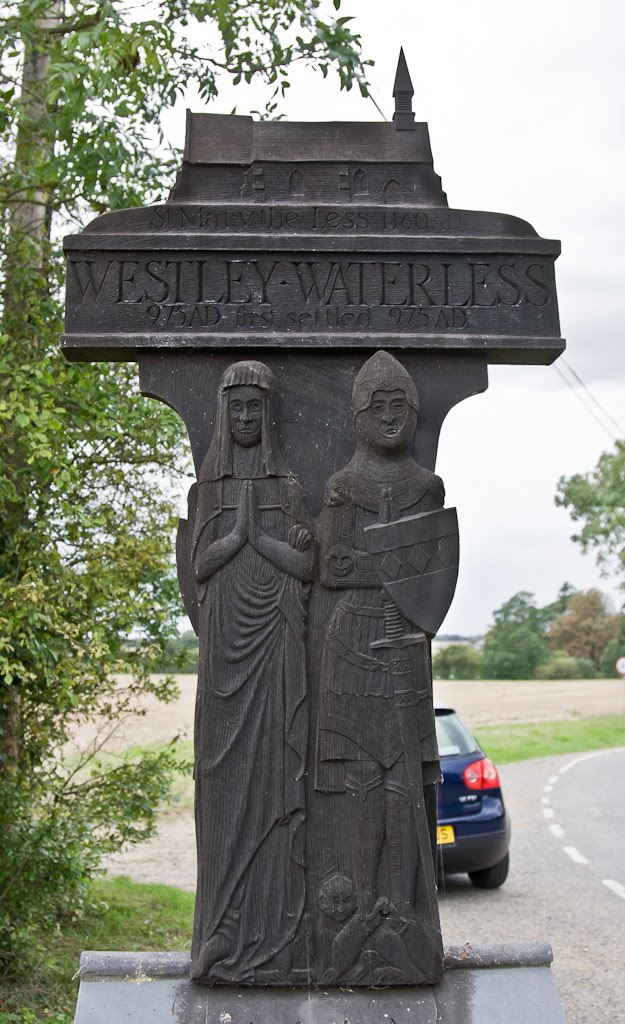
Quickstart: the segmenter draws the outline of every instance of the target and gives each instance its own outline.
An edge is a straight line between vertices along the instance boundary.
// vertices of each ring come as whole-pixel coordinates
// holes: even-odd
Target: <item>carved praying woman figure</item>
[[[199,608],[200,664],[195,726],[195,768],[198,877],[190,976],[194,981],[247,983],[286,980],[290,967],[290,946],[304,909],[303,828],[305,814],[304,777],[308,722],[305,649],[307,592],[315,571],[314,539],[301,488],[286,466],[276,441],[274,411],[275,377],[263,363],[249,361],[230,365],[220,381],[214,436],[199,475],[192,558]]]

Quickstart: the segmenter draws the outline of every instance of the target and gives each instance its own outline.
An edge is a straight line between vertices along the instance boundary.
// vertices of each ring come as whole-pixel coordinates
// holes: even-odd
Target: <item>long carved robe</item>
[[[216,934],[225,940],[229,953],[213,966],[206,980],[253,981],[255,970],[273,959],[294,937],[304,907],[303,829],[304,815],[304,780],[307,734],[305,647],[305,584],[277,569],[248,543],[198,589],[200,662],[195,728],[196,819],[198,874],[192,962],[199,957],[205,944]],[[300,487],[289,475],[267,476],[261,464],[261,446],[244,453],[248,468],[234,467],[233,475],[199,482],[195,551],[231,533],[246,480],[254,479],[262,531],[286,543],[291,526],[308,523]]]

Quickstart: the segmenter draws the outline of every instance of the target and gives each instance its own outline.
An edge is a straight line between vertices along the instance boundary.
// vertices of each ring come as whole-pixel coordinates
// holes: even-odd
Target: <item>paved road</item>
[[[440,904],[445,943],[529,940],[548,940],[554,948],[554,973],[569,1024],[625,1024],[625,989],[623,961],[625,936],[625,749],[575,757],[568,755],[512,764],[501,769],[503,788],[512,817],[513,835],[510,877],[502,889],[491,892],[475,890],[465,876],[448,876]],[[603,883],[605,879],[617,884],[610,888]]]
[[[615,882],[609,888],[625,897],[625,754],[617,751],[586,754],[568,761],[564,770],[550,778],[543,788],[543,814],[548,820],[550,831],[562,844],[563,850],[575,864],[588,867],[579,875],[585,879]]]
[[[579,756],[563,755],[508,765],[501,768],[502,782],[512,821],[513,833],[510,877],[499,891],[476,890],[465,876],[448,876],[441,894],[441,916],[445,944],[549,940],[554,950],[553,970],[569,1024],[625,1024],[625,856],[625,748]],[[112,874],[126,874],[138,881],[156,881],[194,890],[195,870],[193,822],[191,814],[165,816],[159,837],[107,862]],[[610,888],[603,883],[605,879],[617,884]]]

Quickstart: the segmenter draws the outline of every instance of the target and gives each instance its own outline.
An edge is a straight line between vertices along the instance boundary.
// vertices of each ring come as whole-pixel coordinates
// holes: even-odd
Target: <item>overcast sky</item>
[[[403,45],[413,81],[415,118],[429,123],[435,166],[452,207],[502,212],[526,218],[543,237],[561,239],[563,252],[556,265],[562,332],[568,343],[565,357],[616,421],[625,423],[625,243],[625,4],[618,0],[523,0],[437,0],[436,4],[404,0],[343,0],[341,14],[354,14],[365,55],[376,62],[370,72],[375,98],[388,119],[393,115],[392,88],[399,46]],[[568,514],[553,504],[559,476],[589,470],[614,443],[553,367],[491,367],[489,391],[454,408],[443,426],[437,470],[445,480],[449,504],[457,505],[461,526],[461,571],[456,597],[441,632],[478,633],[489,627],[493,610],[519,589],[534,592],[540,604],[552,600],[565,579],[580,589],[599,585],[621,603],[615,581],[600,578],[591,555],[583,556],[569,538],[574,529]],[[337,80],[299,68],[281,110],[292,120],[380,120],[373,103],[352,92],[339,94]],[[227,88],[210,111],[247,113],[263,105],[263,93],[256,88]],[[170,139],[182,146],[184,130],[183,110],[175,110],[165,124]],[[195,111],[208,109],[192,95],[187,102]]]

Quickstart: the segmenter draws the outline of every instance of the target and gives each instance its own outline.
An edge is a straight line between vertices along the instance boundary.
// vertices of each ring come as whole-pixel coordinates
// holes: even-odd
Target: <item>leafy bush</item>
[[[602,676],[608,678],[618,678],[619,676],[616,670],[616,662],[619,657],[625,655],[625,639],[622,634],[618,639],[611,640],[606,646],[601,657],[600,664],[600,671]]]
[[[131,759],[121,757],[112,763],[103,763],[91,755],[81,758],[72,766],[45,759],[31,775],[15,778],[0,792],[0,819],[4,824],[0,870],[0,976],[27,973],[33,956],[42,954],[41,937],[60,920],[74,918],[84,911],[89,879],[97,871],[102,855],[120,850],[124,843],[140,842],[154,834],[158,804],[168,793],[171,774],[177,764],[172,748],[160,751],[145,752]]]
[[[438,679],[459,680],[478,679],[482,677],[483,669],[483,654],[470,645],[465,643],[450,644],[438,651],[434,656],[432,662],[433,676]]]
[[[550,680],[581,679],[583,676],[578,659],[565,653],[560,652],[536,668],[535,678],[539,679]]]
[[[169,641],[166,647],[162,667],[165,672],[197,673],[199,669],[199,641],[193,629],[185,632],[180,636]]]
[[[192,926],[194,895],[169,886],[133,883],[123,876],[112,879],[96,879],[85,889],[85,912],[74,919],[65,919],[51,936],[38,936],[38,944],[45,942],[46,948],[34,961],[29,972],[22,975],[17,983],[0,980],[0,1005],[6,1012],[0,1011],[0,1024],[73,1024],[78,984],[76,974],[80,953],[86,949],[119,950],[135,949],[148,950],[186,950],[189,946]]]
[[[600,674],[591,658],[581,657],[577,659],[578,668],[580,672],[580,678],[587,679],[596,679]]]

